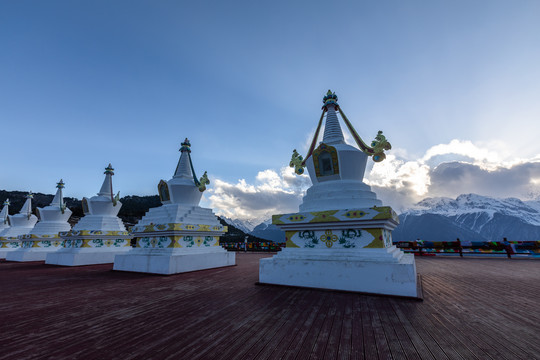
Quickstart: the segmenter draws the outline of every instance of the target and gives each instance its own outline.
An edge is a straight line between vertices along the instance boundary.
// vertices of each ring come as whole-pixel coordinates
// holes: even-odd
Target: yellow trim
[[[280,224],[284,224],[286,223],[282,221],[281,218],[283,215],[284,214],[279,214],[277,215],[272,215],[272,224],[276,225]]]
[[[378,228],[380,229],[363,229],[363,230],[368,232],[369,233],[373,236],[374,236],[374,240],[369,244],[363,247],[366,248],[385,248],[383,238],[382,229]]]
[[[289,248],[299,248],[299,246],[295,244],[292,240],[292,238],[295,234],[299,232],[300,231],[287,231],[285,232],[286,238],[286,247]]]
[[[329,210],[327,211],[313,212],[309,213],[315,217],[313,219],[309,221],[310,223],[329,222],[339,222],[340,220],[332,215],[336,214],[339,210]]]
[[[89,245],[89,242],[92,240],[90,239],[83,239],[83,242],[81,248],[90,248],[93,247]]]
[[[375,207],[371,208],[379,213],[373,217],[374,221],[376,219],[388,219],[393,218],[393,211],[390,206],[379,207],[373,206]]]

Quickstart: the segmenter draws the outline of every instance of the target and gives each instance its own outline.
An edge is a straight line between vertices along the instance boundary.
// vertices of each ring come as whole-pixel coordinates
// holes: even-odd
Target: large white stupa
[[[298,213],[274,215],[271,222],[285,231],[286,248],[272,258],[260,259],[259,279],[261,283],[340,290],[411,297],[417,297],[417,276],[413,254],[405,254],[393,245],[391,232],[400,223],[397,215],[389,206],[384,206],[363,180],[367,160],[370,155],[376,163],[386,158],[384,151],[392,148],[380,130],[370,147],[363,142],[337,103],[337,96],[329,90],[323,101],[323,111],[312,143],[305,159],[294,150],[290,164],[297,174],[302,174],[306,166],[313,184],[307,191]],[[346,144],[339,122],[337,111],[341,116],[359,148]],[[316,146],[325,113],[326,123],[322,142]]]
[[[82,206],[85,216],[69,231],[60,233],[60,237],[65,240],[62,249],[48,254],[46,258],[46,263],[51,264],[69,266],[75,266],[108,263],[112,263],[116,254],[123,253],[130,250],[130,236],[121,220],[117,215],[122,205],[119,200],[119,193],[115,196],[113,192],[112,179],[114,169],[109,165],[105,170],[105,179],[97,196],[82,199]]]
[[[36,261],[45,260],[49,253],[57,251],[62,248],[63,239],[60,238],[59,233],[69,231],[71,227],[68,221],[72,213],[70,209],[64,203],[62,190],[65,185],[62,179],[57,184],[57,191],[50,205],[43,208],[37,208],[39,220],[33,229],[28,234],[18,236],[22,243],[20,248],[7,254],[6,260],[11,261]]]
[[[21,240],[17,237],[30,233],[38,220],[36,216],[32,214],[32,202],[33,194],[30,192],[27,196],[27,198],[19,213],[14,215],[7,215],[9,224],[10,226],[5,228],[0,233],[0,241],[1,245],[0,250],[0,258],[5,258],[9,252],[17,250],[21,245]],[[6,212],[7,214],[7,207],[5,204]]]
[[[235,265],[235,253],[228,252],[219,245],[219,237],[227,231],[227,227],[221,225],[211,209],[199,207],[199,203],[203,192],[209,182],[206,173],[198,180],[195,174],[191,158],[191,145],[187,138],[181,145],[181,155],[173,178],[167,181],[161,180],[158,186],[158,192],[163,205],[159,207],[150,209],[132,230],[132,234],[136,240],[136,247],[131,252],[116,256],[114,264],[114,270],[162,274],[166,275],[204,269]]]

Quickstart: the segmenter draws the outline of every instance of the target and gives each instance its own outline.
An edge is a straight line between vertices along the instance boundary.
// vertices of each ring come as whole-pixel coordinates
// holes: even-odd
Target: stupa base
[[[349,251],[287,248],[273,257],[261,259],[259,267],[259,282],[265,284],[271,284],[347,291],[418,298],[416,266],[413,255],[403,253],[394,246],[388,248],[376,249],[363,249],[355,251]]]
[[[78,249],[60,250],[47,255],[45,263],[50,265],[71,266],[79,266],[99,264],[113,263],[116,255],[126,253],[131,249],[129,246],[124,249],[115,249],[115,251],[97,251],[90,249]]]
[[[11,252],[17,250],[15,249],[1,249],[0,252],[0,259],[6,259],[8,254],[11,253]]]
[[[46,261],[47,255],[59,250],[57,249],[51,251],[37,250],[36,251],[25,249],[18,249],[15,251],[13,251],[6,255],[6,260],[9,261],[21,262],[40,261]]]
[[[235,256],[235,252],[228,252],[219,246],[212,248],[190,249],[150,249],[138,248],[133,250],[129,253],[116,256],[114,264],[113,270],[133,272],[149,273],[167,275],[221,267],[236,265]]]
[[[14,251],[19,250],[20,248],[20,242],[17,242],[13,241],[9,243],[7,243],[5,247],[0,247],[0,259],[6,259],[7,255]]]

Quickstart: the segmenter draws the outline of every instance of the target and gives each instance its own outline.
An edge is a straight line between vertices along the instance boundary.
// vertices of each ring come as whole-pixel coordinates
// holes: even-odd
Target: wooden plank
[[[0,261],[0,289],[2,349],[0,358],[18,359],[35,358],[110,358],[123,359],[158,358],[163,359],[219,357],[223,358],[292,359],[320,358],[359,359],[529,359],[540,358],[540,346],[537,336],[540,331],[540,314],[537,310],[540,297],[540,260],[417,257],[417,268],[424,280],[424,302],[349,293],[253,285],[258,279],[258,264],[261,254],[237,254],[238,266],[169,276],[113,272],[111,264],[71,268],[44,265],[40,263],[17,263]]]
[[[291,321],[289,328],[282,328],[278,331],[284,334],[280,341],[271,341],[269,346],[257,356],[262,359],[270,359],[275,358],[279,359],[284,358],[286,354],[292,355],[294,350],[303,340],[311,327],[316,316],[326,300],[325,294],[320,294],[320,292],[316,290],[306,289],[309,297],[312,301],[311,303],[307,304],[305,308],[296,308],[294,312],[300,315],[296,321]]]

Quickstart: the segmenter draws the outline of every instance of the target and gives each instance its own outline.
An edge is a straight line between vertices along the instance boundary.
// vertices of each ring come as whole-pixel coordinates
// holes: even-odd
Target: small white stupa
[[[173,178],[168,181],[161,180],[158,186],[158,192],[163,205],[149,210],[133,229],[132,235],[136,240],[136,248],[129,253],[115,256],[114,270],[162,274],[166,275],[211,268],[235,265],[235,253],[228,252],[219,245],[219,237],[227,231],[227,227],[221,225],[211,209],[199,207],[199,203],[209,181],[205,172],[199,181],[194,173],[189,140],[185,139],[180,149],[181,155]]]
[[[85,216],[75,225],[71,231],[60,233],[60,237],[65,240],[61,249],[55,252],[49,253],[46,258],[46,263],[51,264],[69,266],[75,266],[108,263],[112,263],[116,254],[123,253],[131,249],[130,242],[131,237],[120,219],[117,215],[122,205],[119,199],[119,193],[114,197],[112,185],[113,168],[110,163],[105,170],[105,178],[100,191],[96,196],[82,199],[82,206]]]
[[[14,215],[8,215],[8,221],[10,226],[4,229],[0,234],[0,240],[1,244],[0,253],[0,258],[5,258],[9,252],[17,250],[21,245],[21,240],[17,237],[30,233],[38,220],[36,216],[32,214],[32,201],[33,195],[30,191],[25,202],[19,213]],[[7,207],[5,204],[6,213],[7,215]]]
[[[9,199],[6,199],[3,204],[3,208],[1,212],[0,213],[0,237],[3,232],[10,227],[9,220],[9,207],[10,203]],[[0,239],[0,258],[5,258],[8,252],[3,250],[7,248],[8,248],[9,243],[6,244],[6,247],[4,247],[4,243],[5,242]]]
[[[3,208],[0,212],[0,235],[6,229],[10,227],[9,223],[9,219],[8,215],[10,202],[9,199],[6,199],[3,204]]]
[[[39,221],[29,234],[18,236],[22,243],[20,248],[7,254],[6,260],[11,261],[38,261],[46,259],[47,254],[57,251],[62,248],[63,239],[60,238],[59,233],[69,231],[71,227],[68,221],[72,213],[70,209],[66,207],[63,198],[62,190],[65,185],[62,179],[57,184],[57,191],[50,205],[43,208],[37,208],[39,217]]]
[[[259,278],[260,283],[341,290],[411,297],[417,297],[417,274],[413,255],[404,253],[393,245],[391,232],[400,223],[397,215],[389,206],[384,206],[363,180],[368,155],[377,163],[385,159],[384,151],[392,148],[380,130],[370,147],[364,143],[339,107],[336,94],[329,91],[323,100],[323,111],[312,143],[305,159],[294,150],[290,164],[297,174],[303,174],[306,166],[313,184],[307,191],[298,213],[274,215],[271,222],[285,231],[286,248],[272,258],[260,259]],[[336,112],[340,114],[359,148],[346,144]],[[325,113],[326,122],[323,140],[315,149]]]

